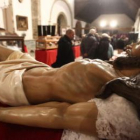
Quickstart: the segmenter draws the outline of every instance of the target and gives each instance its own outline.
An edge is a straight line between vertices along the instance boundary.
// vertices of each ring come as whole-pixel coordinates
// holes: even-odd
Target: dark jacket
[[[70,39],[65,35],[63,37],[62,36],[58,42],[58,47],[57,58],[56,62],[52,64],[52,67],[60,67],[68,63],[73,62],[75,58],[74,55],[72,47],[72,43]]]
[[[113,48],[111,44],[110,43],[109,39],[106,37],[102,38],[101,39],[98,46],[96,50],[96,58],[98,59],[105,60],[109,60],[113,55]]]
[[[122,39],[118,39],[116,45],[117,49],[121,49],[124,50],[125,44],[124,40]]]
[[[89,34],[85,37],[84,37],[81,43],[81,52],[83,56],[86,52],[87,55],[86,58],[94,59],[95,57],[96,48],[98,44],[97,40],[95,36],[91,34]]]

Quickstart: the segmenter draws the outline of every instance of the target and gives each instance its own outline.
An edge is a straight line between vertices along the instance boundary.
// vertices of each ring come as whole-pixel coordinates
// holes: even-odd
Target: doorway
[[[62,35],[64,35],[64,32],[62,31],[66,30],[67,26],[67,21],[65,15],[61,13],[58,17],[57,22],[57,34],[61,36]]]
[[[79,21],[77,21],[75,29],[75,33],[77,37],[81,38],[82,36],[82,29],[81,22]]]

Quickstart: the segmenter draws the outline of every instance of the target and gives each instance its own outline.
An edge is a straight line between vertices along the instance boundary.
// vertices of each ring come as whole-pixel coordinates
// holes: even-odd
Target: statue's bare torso
[[[5,108],[7,109],[1,108],[0,111],[0,121],[19,124],[31,126],[58,129],[68,129],[72,130],[86,134],[96,136],[98,131],[96,123],[97,121],[98,112],[100,107],[96,106],[96,103],[92,102],[87,102],[77,103],[72,105],[64,102],[67,101],[72,103],[77,102],[86,101],[94,96],[106,82],[111,80],[114,78],[122,76],[131,76],[140,73],[140,68],[134,69],[129,69],[120,71],[116,70],[110,65],[102,61],[94,60],[90,62],[83,60],[83,61],[71,63],[59,69],[54,69],[49,67],[43,68],[45,67],[34,68],[26,71],[23,76],[23,85],[26,96],[30,103],[35,104],[43,102],[48,103],[41,104],[34,106],[15,107]],[[2,50],[0,52],[4,55],[0,58],[1,60],[6,59],[5,55]],[[55,102],[47,102],[54,100]],[[61,103],[56,101],[63,101]],[[113,128],[117,128],[114,125]],[[10,51],[7,55],[12,52]]]
[[[59,101],[66,101],[72,103],[86,101],[94,97],[94,96],[101,88],[105,83],[119,76],[111,65],[103,61],[99,60],[82,60],[82,61],[71,63],[62,67],[58,69],[48,68],[37,68],[31,69],[25,72],[23,76],[23,84],[25,93],[30,103],[34,104],[43,102],[56,100]]]

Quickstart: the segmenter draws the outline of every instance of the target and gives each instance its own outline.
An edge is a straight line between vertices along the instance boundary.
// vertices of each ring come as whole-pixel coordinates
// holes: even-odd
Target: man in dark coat
[[[95,53],[98,43],[97,39],[95,35],[96,34],[96,30],[95,29],[91,29],[87,35],[82,39],[81,46],[81,53],[83,57],[83,58],[87,58],[94,59],[95,57]]]
[[[58,51],[57,58],[56,62],[52,64],[52,67],[57,68],[55,67],[60,67],[68,63],[73,62],[75,58],[74,55],[72,48],[72,43],[71,41],[74,37],[74,31],[72,29],[68,29],[66,32],[66,36],[65,34],[63,37],[62,36],[58,42]]]

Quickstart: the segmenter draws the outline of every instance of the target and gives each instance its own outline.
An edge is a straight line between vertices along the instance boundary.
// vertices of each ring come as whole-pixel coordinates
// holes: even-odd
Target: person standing
[[[75,58],[74,55],[72,48],[72,41],[74,37],[74,30],[70,29],[69,28],[66,32],[66,34],[60,38],[60,40],[58,42],[58,50],[56,62],[52,64],[52,67],[57,68],[55,67],[60,67],[68,63],[73,62]]]
[[[107,60],[109,60],[113,55],[113,50],[114,52],[113,47],[110,42],[111,42],[111,38],[108,34],[104,33],[103,33],[100,40],[98,48],[96,50],[96,59]]]
[[[87,58],[94,59],[95,57],[95,53],[98,43],[97,39],[95,35],[96,34],[96,30],[95,29],[91,29],[87,35],[82,39],[81,46],[81,53],[83,57],[83,58]]]

